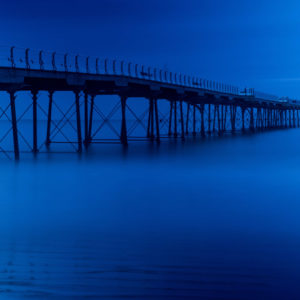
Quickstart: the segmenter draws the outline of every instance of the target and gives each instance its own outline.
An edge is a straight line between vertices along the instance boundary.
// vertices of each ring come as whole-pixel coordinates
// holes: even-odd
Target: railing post
[[[105,74],[108,74],[108,59],[105,59],[104,62],[104,68]]]
[[[13,135],[14,151],[15,159],[18,160],[19,158],[19,148],[18,137],[17,122],[15,104],[16,97],[15,95],[15,91],[9,91],[10,98],[11,114],[12,125]]]
[[[56,53],[57,52],[53,52],[52,55],[52,69],[54,72],[57,71],[56,62],[56,57],[55,59]]]
[[[14,55],[14,51],[15,47],[14,46],[10,48],[10,55],[11,67],[14,69],[16,67]]]
[[[89,74],[90,73],[89,64],[89,57],[86,57],[86,73]]]
[[[99,58],[96,58],[95,66],[96,74],[98,75],[100,73],[99,70]]]
[[[25,58],[26,68],[28,72],[30,69],[29,54],[29,50],[31,49],[27,48],[25,51]]]
[[[39,53],[39,60],[40,70],[43,71],[44,69],[44,63],[42,53],[43,55],[43,53],[42,49]]]
[[[68,65],[67,56],[68,56],[67,52],[64,56],[64,64],[65,72],[68,72]]]

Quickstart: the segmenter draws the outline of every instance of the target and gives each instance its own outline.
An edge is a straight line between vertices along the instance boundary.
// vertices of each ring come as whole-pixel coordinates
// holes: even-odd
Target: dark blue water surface
[[[16,163],[3,157],[0,172],[1,187],[0,250],[0,299],[240,299],[300,299],[300,130],[290,129],[247,135],[228,136],[193,140],[189,139],[184,144],[179,141],[163,141],[160,146],[145,142],[133,142],[125,152],[120,145],[93,145],[87,154],[65,153],[41,153],[35,158],[30,154],[23,154],[20,162]]]

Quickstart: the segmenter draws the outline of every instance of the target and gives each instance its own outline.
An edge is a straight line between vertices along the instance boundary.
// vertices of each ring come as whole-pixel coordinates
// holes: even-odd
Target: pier
[[[71,143],[76,146],[76,151],[81,152],[91,144],[100,142],[99,134],[104,124],[109,124],[116,111],[120,112],[121,120],[119,129],[112,127],[115,137],[111,139],[125,146],[132,140],[143,139],[158,143],[164,138],[176,138],[184,140],[188,136],[200,136],[221,135],[229,131],[233,134],[238,131],[245,132],[255,132],[277,128],[292,128],[299,127],[299,118],[300,102],[290,99],[282,99],[278,97],[258,92],[251,88],[238,87],[214,81],[123,61],[85,57],[77,55],[63,54],[11,47],[6,49],[1,49],[0,72],[0,91],[9,95],[9,103],[0,103],[0,120],[6,118],[10,123],[10,127],[0,140],[0,144],[3,139],[11,135],[14,157],[19,160],[21,150],[19,140],[24,139],[31,152],[37,154],[43,145],[51,152],[51,144],[55,143],[55,137],[72,118],[76,120],[74,128],[76,135],[75,142],[66,135],[64,143]],[[22,97],[17,97],[21,92],[27,92],[32,100],[26,111],[32,113],[32,141],[26,141],[18,125],[24,114],[17,111]],[[53,106],[59,108],[60,104],[55,98],[57,92],[70,92],[73,96],[73,104],[66,110],[60,109],[61,116],[59,120],[53,118]],[[116,95],[120,99],[108,115],[104,115],[101,111],[99,98],[106,95]],[[47,125],[42,142],[38,139],[39,125],[39,116],[41,112],[46,116]],[[128,103],[133,97],[143,101],[145,109],[142,115],[135,114],[134,107]],[[145,136],[137,137],[131,136],[132,129],[140,124],[144,127]],[[38,103],[40,92],[47,92],[48,96],[47,108]],[[159,109],[163,100],[169,107],[167,114],[162,114]],[[128,115],[135,120],[128,128]],[[1,151],[9,151],[1,146]]]

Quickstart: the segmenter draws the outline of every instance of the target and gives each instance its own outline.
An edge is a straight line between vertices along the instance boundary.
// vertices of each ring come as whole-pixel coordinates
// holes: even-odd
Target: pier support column
[[[180,111],[181,127],[181,137],[184,142],[185,138],[184,123],[183,109],[183,105],[182,102],[184,101],[180,101]]]
[[[32,148],[33,153],[37,153],[38,152],[37,139],[37,96],[38,92],[35,90],[34,90],[30,93],[32,93],[33,109],[33,150]]]
[[[15,104],[16,97],[14,91],[9,91],[10,98],[11,114],[12,128],[13,134],[13,138],[14,150],[15,160],[18,160],[19,158],[19,146],[18,139],[17,122]]]
[[[205,125],[204,116],[205,108],[205,104],[201,104],[200,106],[201,118],[201,137],[205,137]]]
[[[169,121],[169,128],[168,135],[171,136],[172,134],[172,123],[173,107],[173,101],[170,101],[170,106]]]
[[[295,113],[295,109],[293,107],[293,126],[295,129],[296,125]]]
[[[208,130],[207,132],[210,136],[211,134],[211,104],[208,104]]]
[[[223,134],[224,124],[224,105],[222,104],[220,108],[221,108],[221,118],[220,122],[221,122],[220,126],[219,135]]]
[[[80,108],[80,93],[79,91],[75,91],[75,100],[76,112],[77,130],[77,136],[78,152],[81,153],[82,151],[82,142],[81,125]]]
[[[178,135],[177,128],[177,101],[174,101],[174,136],[176,139]]]
[[[149,139],[153,140],[154,130],[154,126],[153,122],[154,116],[154,109],[153,100],[151,97],[149,100],[149,110],[148,119],[147,134],[147,138],[151,138]]]
[[[251,107],[250,112],[250,129],[253,133],[254,131],[254,111],[253,107]]]
[[[264,128],[267,129],[268,122],[267,124],[268,121],[267,116],[267,110],[268,112],[267,108],[264,108]]]
[[[153,141],[154,141],[154,101],[151,97],[151,99],[149,99],[150,107],[150,113],[151,111],[150,118],[150,140]]]
[[[122,115],[121,132],[120,139],[122,144],[125,146],[129,145],[128,144],[127,134],[126,119],[126,105],[127,97],[123,96],[121,96],[121,107]]]
[[[215,127],[217,126],[215,126],[216,122],[216,105],[214,105],[214,109],[213,120],[213,124],[212,128],[213,127],[212,131],[213,131],[214,134],[216,129]]]
[[[94,107],[95,95],[91,95],[91,101],[90,108],[89,121],[88,134],[88,138],[87,145],[91,145],[90,144],[92,140],[92,133],[93,117]]]
[[[245,108],[243,107],[241,107],[242,119],[242,132],[245,132]]]
[[[193,136],[196,136],[196,108],[194,104],[193,107]]]
[[[187,110],[186,125],[186,135],[190,134],[189,133],[189,122],[190,108],[190,104],[189,102],[187,106]]]
[[[285,111],[285,128],[289,127],[288,126],[288,121],[287,108]]]
[[[218,135],[221,136],[222,127],[222,123],[220,122],[222,122],[220,114],[220,107],[218,104],[217,106],[217,111],[218,127]],[[222,110],[222,106],[221,105],[221,110]]]
[[[282,128],[283,122],[283,112],[281,108],[279,111],[279,127]]]
[[[273,121],[274,123],[273,114],[273,110],[274,109],[270,108],[270,128],[273,128]]]
[[[89,96],[87,91],[85,91],[84,96],[84,127],[85,133],[84,144],[86,148],[88,145],[88,136],[89,128],[88,111],[88,96]]]
[[[262,110],[259,106],[259,108],[257,108],[257,114],[256,123],[256,127],[260,130],[262,130]]]
[[[225,106],[224,104],[223,109],[224,107],[224,111],[223,122],[224,120],[223,125],[223,130],[222,128],[223,133],[225,132],[227,128],[226,129],[227,119],[227,112],[228,108],[226,104]]]
[[[160,126],[158,111],[158,101],[156,98],[154,101],[155,114],[156,126],[156,139],[157,143],[160,143],[160,131],[159,124]]]
[[[235,133],[236,125],[236,113],[237,107],[235,105],[231,105],[230,108],[231,124],[232,133]]]
[[[48,95],[49,99],[48,108],[47,125],[46,143],[45,143],[47,148],[49,147],[51,142],[50,138],[51,132],[52,112],[53,96],[54,92],[53,91],[49,91]]]

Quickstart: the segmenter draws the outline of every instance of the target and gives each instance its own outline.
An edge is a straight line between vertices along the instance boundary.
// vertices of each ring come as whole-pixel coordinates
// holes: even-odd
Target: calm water
[[[300,293],[300,130],[292,129],[253,135],[192,140],[185,143],[164,141],[160,147],[146,143],[131,143],[127,151],[123,151],[120,145],[103,145],[93,146],[88,154],[40,154],[35,160],[31,155],[23,155],[19,164],[2,158],[0,173],[1,190],[0,247],[0,299],[240,299],[300,299]]]

